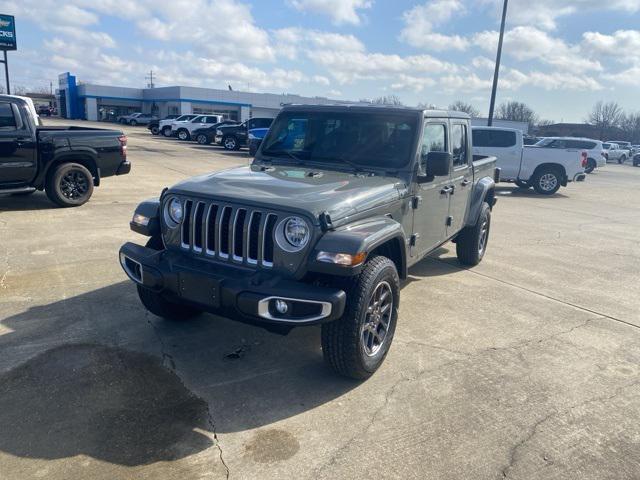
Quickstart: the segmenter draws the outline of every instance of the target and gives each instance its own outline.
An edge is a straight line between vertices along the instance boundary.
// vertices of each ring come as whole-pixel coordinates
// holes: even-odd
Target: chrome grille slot
[[[229,258],[230,250],[229,245],[230,227],[230,223],[232,220],[231,212],[232,214],[232,207],[227,206],[223,208],[221,216],[219,222],[219,256],[224,259]]]
[[[273,267],[274,234],[274,231],[277,218],[276,214],[268,214],[265,221],[264,226],[262,245],[262,265],[266,267]]]
[[[235,215],[233,227],[233,260],[238,261],[243,261],[244,249],[244,227],[247,213],[246,209],[237,209]]]
[[[210,204],[206,220],[205,232],[206,240],[206,253],[209,255],[215,255],[217,246],[216,237],[216,221],[218,210],[218,206],[214,204]]]
[[[203,228],[204,224],[203,220],[205,208],[205,204],[202,202],[198,202],[194,211],[193,220],[193,243],[193,250],[197,252],[201,252],[203,248]]]
[[[236,207],[222,203],[214,203],[203,200],[193,199],[184,199],[183,204],[183,221],[180,227],[180,244],[183,249],[188,250],[194,254],[205,256],[223,261],[232,261],[239,264],[269,268],[273,267],[275,242],[274,232],[278,219],[278,214],[254,210],[244,207]]]
[[[253,211],[250,217],[249,224],[247,231],[248,238],[247,243],[247,262],[251,264],[257,264],[259,252],[259,246],[260,226],[262,218],[262,212]]]
[[[184,205],[183,222],[181,228],[181,244],[182,248],[190,249],[191,245],[191,219],[192,207],[193,203],[191,200],[187,200]]]

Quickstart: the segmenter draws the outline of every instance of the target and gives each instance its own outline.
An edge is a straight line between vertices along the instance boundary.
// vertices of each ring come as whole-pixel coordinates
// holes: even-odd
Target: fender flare
[[[358,253],[365,252],[369,255],[379,247],[388,246],[396,253],[392,259],[396,265],[400,278],[406,278],[407,272],[406,246],[407,244],[405,232],[401,224],[388,216],[375,216],[362,221],[346,225],[325,233],[317,243],[309,259],[309,271],[344,276],[356,275],[360,272],[362,265],[354,267],[348,267],[316,261],[317,255],[320,251],[336,253],[344,253],[354,255]]]
[[[131,230],[142,235],[150,237],[161,233],[160,214],[160,198],[153,198],[141,202],[136,208],[130,224]],[[147,225],[144,225],[134,222],[134,220],[138,214],[148,219]]]
[[[94,150],[88,149],[73,150],[69,149],[64,149],[55,153],[53,157],[48,163],[42,174],[41,180],[44,181],[52,170],[57,166],[63,163],[70,163],[70,162],[82,164],[91,172],[94,178],[94,186],[100,186],[100,170],[97,163],[97,154]]]
[[[469,202],[469,206],[465,222],[465,226],[472,226],[476,225],[478,219],[482,208],[482,204],[486,201],[492,209],[497,201],[495,197],[495,180],[489,177],[482,177],[476,184],[473,189]]]

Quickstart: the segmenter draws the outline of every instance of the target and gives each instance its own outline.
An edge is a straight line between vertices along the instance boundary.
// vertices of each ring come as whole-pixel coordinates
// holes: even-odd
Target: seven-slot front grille
[[[184,219],[181,226],[181,247],[186,250],[212,258],[233,262],[269,268],[273,267],[274,231],[278,218],[274,213],[217,203],[186,199],[184,203]]]

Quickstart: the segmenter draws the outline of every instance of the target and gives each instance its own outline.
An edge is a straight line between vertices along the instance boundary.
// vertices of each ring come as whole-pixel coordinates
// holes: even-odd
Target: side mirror
[[[449,175],[452,156],[450,152],[430,152],[426,155],[421,155],[421,170],[429,179],[437,176],[445,176]]]

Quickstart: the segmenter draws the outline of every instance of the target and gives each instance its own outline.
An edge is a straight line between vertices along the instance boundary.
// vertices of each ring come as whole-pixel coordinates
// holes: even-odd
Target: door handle
[[[440,192],[442,195],[453,194],[454,190],[454,187],[452,186],[445,186]]]
[[[464,186],[468,186],[471,182],[470,180],[466,179],[465,179],[461,182],[461,186],[466,187]]]

